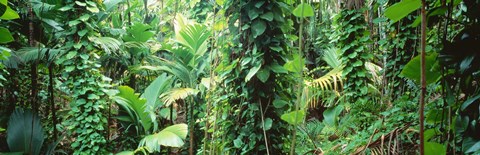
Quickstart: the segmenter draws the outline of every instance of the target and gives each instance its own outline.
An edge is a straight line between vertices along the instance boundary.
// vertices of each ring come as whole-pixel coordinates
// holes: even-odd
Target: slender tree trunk
[[[57,135],[56,123],[57,125],[56,118],[56,110],[54,101],[54,97],[53,80],[53,76],[54,76],[53,72],[54,72],[53,68],[54,63],[52,62],[50,62],[48,66],[49,78],[49,82],[48,89],[50,108],[52,116],[53,132],[53,140],[56,141],[57,139]],[[48,58],[50,52],[47,52],[46,57]]]
[[[31,64],[30,72],[31,76],[31,94],[30,103],[32,107],[32,110],[35,114],[38,110],[37,99],[37,80],[38,76],[37,67],[37,60],[34,60]],[[29,19],[30,17],[29,24],[29,39],[28,37],[29,44],[32,48],[34,45],[34,36],[33,17],[33,12],[31,7],[29,7]]]
[[[15,93],[18,89],[18,82],[15,76],[16,76],[16,69],[10,68],[7,69],[10,75],[9,76],[9,82],[8,84],[10,85],[8,90],[6,90],[8,99],[9,104],[10,103],[7,109],[9,110],[6,110],[10,113],[14,111],[16,106],[17,100]]]
[[[425,11],[426,4],[425,0],[422,0],[421,14],[422,18],[421,27],[421,85],[420,104],[420,108],[419,112],[420,116],[420,155],[424,155],[424,109],[425,103],[426,85],[425,62],[425,58],[426,34],[426,9]]]
[[[195,101],[192,96],[191,99],[192,97],[190,104],[190,109],[189,107],[190,113],[189,128],[190,140],[190,144],[189,153],[190,155],[194,155],[195,154],[194,151],[195,150],[194,147],[194,139],[195,141],[194,136],[195,138],[194,133],[194,115],[193,117],[194,111],[193,113],[194,109],[193,109]]]

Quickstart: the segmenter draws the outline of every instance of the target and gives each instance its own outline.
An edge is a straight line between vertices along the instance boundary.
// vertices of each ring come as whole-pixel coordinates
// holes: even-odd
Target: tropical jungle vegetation
[[[25,154],[34,155],[72,154],[76,155],[107,154],[129,155],[140,154],[260,154],[264,155],[297,154],[379,154],[480,155],[480,0],[52,0],[0,0],[0,154]]]

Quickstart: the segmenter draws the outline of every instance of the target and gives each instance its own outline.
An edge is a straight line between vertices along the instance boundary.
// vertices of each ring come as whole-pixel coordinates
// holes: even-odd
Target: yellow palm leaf
[[[198,90],[191,88],[174,88],[169,91],[161,95],[161,97],[164,101],[166,105],[164,106],[168,106],[170,105],[176,101],[180,99],[184,99],[187,97],[192,95],[193,96],[197,94],[198,92]]]

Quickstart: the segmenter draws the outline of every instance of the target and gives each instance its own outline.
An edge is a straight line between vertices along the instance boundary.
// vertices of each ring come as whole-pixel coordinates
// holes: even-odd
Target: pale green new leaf
[[[189,48],[193,55],[196,55],[201,56],[207,51],[208,43],[208,38],[210,37],[211,33],[207,28],[206,26],[198,24],[190,24],[192,25],[187,25],[184,27],[180,27],[180,29],[176,35],[175,34],[176,40],[177,42],[188,48]]]
[[[140,142],[139,147],[143,147],[143,146],[147,147],[150,152],[160,152],[160,146],[179,147],[183,146],[184,144],[183,138],[184,139],[185,139],[188,131],[188,126],[185,124],[177,124],[168,127],[157,133],[144,137]]]
[[[281,119],[285,121],[291,125],[297,125],[303,123],[303,121],[305,117],[305,111],[301,110],[297,110],[299,111],[295,111],[284,114],[281,117]]]
[[[0,1],[0,5],[2,5],[2,8],[5,8],[5,11],[4,12],[0,12],[0,19],[5,20],[10,20],[19,18],[19,16],[17,12],[16,12],[8,6],[7,1]]]
[[[9,30],[5,28],[1,27],[0,28],[0,43],[4,44],[7,43],[14,41],[14,39],[11,34]]]
[[[424,146],[425,150],[425,155],[445,155],[446,153],[446,147],[442,144],[437,143],[433,142],[425,142]]]
[[[262,65],[257,65],[259,66],[256,66],[250,69],[248,73],[245,78],[245,82],[251,81],[249,80],[260,70],[261,66]]]
[[[304,3],[302,3],[296,7],[293,11],[293,14],[297,17],[301,17],[301,18],[314,16],[314,12],[312,6],[308,5],[310,4]]]
[[[135,154],[134,151],[123,151],[116,154],[117,155],[134,155]]]

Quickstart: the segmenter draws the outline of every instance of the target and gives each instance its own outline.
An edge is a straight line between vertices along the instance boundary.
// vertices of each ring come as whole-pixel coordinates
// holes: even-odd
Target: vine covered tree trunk
[[[63,71],[66,81],[63,83],[70,88],[71,98],[69,117],[66,123],[70,135],[76,139],[70,144],[75,154],[107,154],[106,138],[107,122],[106,110],[107,103],[106,88],[110,86],[107,82],[107,78],[102,75],[100,71],[99,57],[96,53],[100,53],[98,49],[94,47],[89,38],[98,36],[96,27],[87,26],[96,23],[96,16],[90,15],[97,10],[100,5],[93,1],[76,1],[66,3],[75,7],[66,9],[71,21],[78,21],[78,18],[82,18],[82,22],[77,22],[74,24],[69,24],[65,29],[69,31],[73,31],[76,33],[65,32],[61,32],[66,38],[67,53],[61,57],[59,61],[64,67]]]
[[[216,90],[220,94],[225,94],[228,96],[225,102],[221,103],[227,103],[223,109],[217,109],[233,114],[228,116],[229,119],[235,120],[231,126],[228,121],[218,121],[217,123],[220,127],[220,133],[227,133],[225,141],[234,141],[225,147],[233,149],[232,154],[286,154],[289,148],[279,144],[285,144],[286,139],[282,137],[288,136],[289,130],[289,126],[279,118],[285,110],[292,108],[295,100],[295,95],[291,89],[296,84],[296,78],[282,67],[288,59],[292,58],[294,54],[289,49],[287,45],[288,40],[285,36],[292,28],[286,24],[290,13],[280,6],[286,3],[274,0],[261,0],[255,1],[242,0],[238,1],[231,1],[225,2],[227,12],[226,16],[229,17],[229,29],[232,34],[237,34],[234,46],[224,53],[224,58],[221,66],[231,66],[226,68],[220,68],[220,72],[221,78],[225,78],[224,88]],[[274,101],[290,103],[282,107],[276,107],[272,105]],[[215,137],[211,138],[215,141]]]

